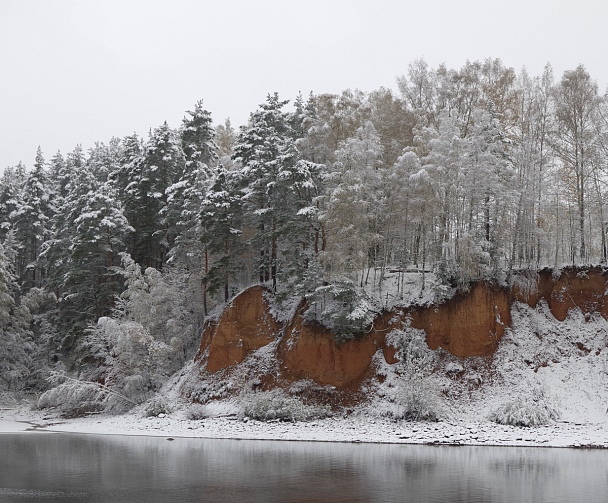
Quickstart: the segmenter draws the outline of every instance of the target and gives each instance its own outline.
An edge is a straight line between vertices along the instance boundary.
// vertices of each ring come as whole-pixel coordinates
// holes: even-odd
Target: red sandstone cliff
[[[283,326],[270,315],[266,289],[256,286],[244,291],[233,300],[216,322],[207,326],[204,332],[197,359],[205,370],[212,373],[238,365],[254,351],[278,339],[276,354],[280,376],[273,376],[272,381],[287,384],[305,379],[340,389],[353,391],[366,379],[374,376],[373,357],[380,350],[386,362],[391,365],[397,363],[396,350],[386,343],[385,335],[395,328],[402,328],[408,323],[414,328],[423,329],[427,335],[427,343],[431,349],[443,348],[458,357],[484,356],[493,354],[511,320],[510,313],[512,302],[519,301],[534,306],[544,298],[556,319],[563,321],[569,309],[578,308],[587,313],[597,312],[608,318],[608,302],[605,296],[608,274],[600,268],[583,270],[568,268],[555,278],[550,270],[538,273],[536,288],[528,296],[519,288],[501,288],[483,283],[474,284],[469,292],[461,292],[441,305],[424,307],[401,308],[379,314],[368,332],[361,337],[344,343],[338,343],[330,331],[317,323],[305,323],[303,316],[305,305],[301,305],[290,322]]]
[[[241,363],[249,353],[266,345],[274,340],[280,334],[281,326],[270,313],[268,302],[265,297],[267,290],[260,286],[255,286],[239,294],[226,308],[216,323],[210,324],[205,328],[199,353],[207,351],[205,364],[207,371],[214,372]]]

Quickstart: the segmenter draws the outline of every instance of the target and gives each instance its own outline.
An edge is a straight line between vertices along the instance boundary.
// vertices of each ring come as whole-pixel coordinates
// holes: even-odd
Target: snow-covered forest
[[[270,93],[244,126],[216,125],[200,100],[175,128],[166,123],[150,130],[147,139],[134,135],[98,143],[87,152],[77,145],[72,152],[48,154],[38,150],[33,166],[20,165],[5,168],[0,187],[0,391],[40,391],[73,375],[92,384],[78,387],[78,393],[103,393],[108,400],[141,402],[195,354],[203,323],[244,287],[260,282],[276,293],[277,306],[307,296],[310,316],[348,337],[364,327],[384,304],[411,301],[412,297],[441,299],[479,279],[507,283],[513,270],[606,262],[607,255],[608,209],[608,100],[582,65],[555,77],[549,64],[538,77],[507,67],[497,58],[468,63],[459,69],[431,68],[422,60],[414,61],[398,81],[398,94],[384,88],[367,93],[356,90],[297,97],[290,102]],[[421,273],[417,292],[409,291],[404,276],[412,270]]]

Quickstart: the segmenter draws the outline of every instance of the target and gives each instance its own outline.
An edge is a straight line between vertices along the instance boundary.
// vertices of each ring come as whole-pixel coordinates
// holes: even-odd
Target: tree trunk
[[[209,260],[207,247],[205,247],[204,254],[204,261],[205,259],[204,269],[205,275],[202,282],[202,288],[203,302],[204,314],[206,318],[208,316],[207,293],[208,274],[209,270]]]

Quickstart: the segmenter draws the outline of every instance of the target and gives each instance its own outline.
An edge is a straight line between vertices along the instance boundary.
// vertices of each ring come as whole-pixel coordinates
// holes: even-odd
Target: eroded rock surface
[[[267,290],[259,286],[255,286],[246,290],[236,297],[232,301],[224,311],[217,322],[206,327],[203,336],[197,359],[206,359],[205,364],[207,371],[214,372],[241,363],[249,353],[272,342],[280,334],[281,326],[270,313],[268,302],[265,297]]]
[[[484,283],[476,283],[470,291],[461,293],[438,306],[416,308],[412,313],[412,326],[427,331],[427,343],[431,349],[444,348],[457,357],[482,356],[493,354],[496,349],[505,329],[510,323],[510,299],[507,291]]]
[[[587,313],[599,313],[608,319],[608,303],[606,299],[607,275],[603,269],[597,268],[582,270],[573,268],[563,270],[557,279],[550,271],[541,271],[535,278],[533,288],[523,291],[521,287],[506,289],[483,283],[474,284],[469,292],[462,292],[439,306],[401,308],[379,314],[367,333],[354,340],[339,343],[328,329],[316,323],[305,323],[303,316],[305,305],[301,305],[290,322],[283,326],[272,317],[266,296],[270,292],[259,286],[248,289],[235,298],[216,322],[206,326],[197,358],[208,372],[216,372],[239,364],[252,352],[280,338],[275,350],[280,372],[279,380],[287,385],[296,381],[310,379],[320,385],[328,385],[340,389],[353,389],[376,372],[371,361],[379,350],[387,363],[392,365],[398,362],[398,349],[387,343],[386,334],[396,328],[411,327],[425,330],[430,349],[443,348],[458,357],[484,356],[493,354],[511,320],[511,304],[516,301],[524,302],[533,307],[544,299],[557,320],[564,321],[570,308],[578,308]]]
[[[316,323],[305,323],[302,314],[304,307],[301,307],[285,330],[285,334],[279,348],[279,357],[281,361],[281,367],[286,375],[290,380],[311,379],[322,385],[330,385],[340,388],[345,386],[362,377],[369,368],[372,358],[378,347],[378,342],[371,332],[357,339],[339,343],[328,329]]]

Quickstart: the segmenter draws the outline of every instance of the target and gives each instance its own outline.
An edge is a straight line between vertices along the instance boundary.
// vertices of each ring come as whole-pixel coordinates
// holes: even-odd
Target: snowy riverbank
[[[0,433],[32,431],[173,437],[275,440],[507,446],[582,447],[608,448],[608,321],[599,315],[587,316],[574,309],[563,322],[557,321],[543,302],[535,308],[519,304],[512,309],[512,327],[507,330],[496,353],[489,359],[466,358],[457,359],[444,353],[443,358],[425,384],[437,407],[439,422],[411,422],[391,419],[399,417],[403,379],[397,374],[395,365],[388,365],[379,354],[375,361],[377,371],[385,379],[371,382],[366,389],[367,398],[354,408],[334,410],[335,417],[299,422],[257,421],[243,417],[247,393],[208,402],[198,409],[183,394],[184,384],[194,390],[206,384],[199,380],[199,369],[194,363],[170,380],[159,395],[169,412],[150,418],[149,403],[140,404],[125,415],[92,414],[84,418],[63,419],[58,408],[41,410],[8,395],[0,397]],[[547,410],[555,410],[554,421],[544,418],[541,426],[528,428],[502,425],[488,420],[510,404],[530,419]]]
[[[276,422],[242,421],[235,416],[206,418],[202,420],[188,420],[178,413],[161,417],[143,417],[135,413],[118,416],[105,416],[97,415],[85,418],[67,419],[55,418],[39,411],[18,408],[0,410],[0,434],[15,432],[54,432],[123,435],[140,435],[173,437],[308,441],[355,442],[460,445],[567,447],[583,447],[608,448],[608,422],[594,423],[579,423],[559,421],[546,426],[531,428],[504,426],[488,422],[444,421],[433,423],[399,422],[366,417],[331,418],[309,422],[290,423]]]

